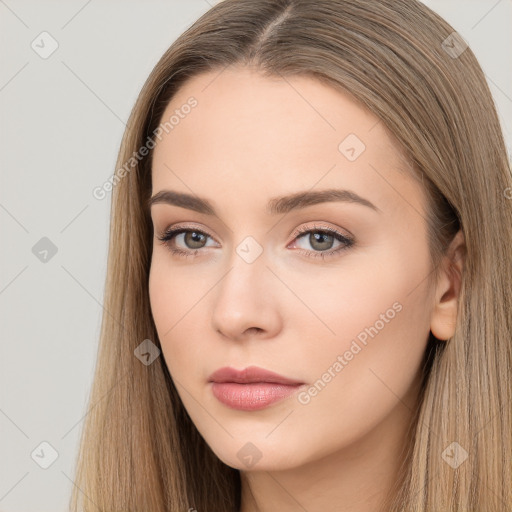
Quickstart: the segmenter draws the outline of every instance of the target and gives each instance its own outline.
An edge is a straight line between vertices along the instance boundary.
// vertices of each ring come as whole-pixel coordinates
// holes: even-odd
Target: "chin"
[[[266,439],[257,440],[256,436],[250,437],[244,436],[242,440],[238,438],[232,439],[227,445],[221,446],[209,445],[219,459],[225,464],[235,469],[243,471],[277,471],[290,469],[302,465],[307,461],[304,453],[299,453],[296,448],[284,446],[281,441],[273,443]],[[302,443],[294,443],[296,447],[304,444]]]

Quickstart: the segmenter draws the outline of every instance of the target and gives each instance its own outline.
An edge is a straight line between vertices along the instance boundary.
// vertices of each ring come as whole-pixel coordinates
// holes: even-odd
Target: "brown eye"
[[[195,231],[184,231],[184,236],[183,240],[184,240],[186,246],[191,249],[198,249],[204,247],[206,241],[207,235],[201,232]]]
[[[334,243],[334,236],[325,232],[311,232],[309,235],[309,242],[311,246],[315,250],[322,251],[331,249]]]

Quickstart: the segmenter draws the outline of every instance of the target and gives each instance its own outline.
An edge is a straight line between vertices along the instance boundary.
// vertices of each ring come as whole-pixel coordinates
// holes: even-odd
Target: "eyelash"
[[[343,244],[336,249],[328,251],[309,251],[298,248],[298,251],[308,257],[315,258],[321,257],[323,260],[337,255],[337,254],[350,248],[354,245],[355,241],[339,232],[335,228],[313,226],[313,228],[298,228],[294,234],[294,240],[302,237],[306,234],[313,233],[319,233],[331,235],[337,240]],[[182,233],[193,232],[201,234],[207,237],[213,238],[207,233],[199,229],[179,227],[166,229],[164,232],[157,236],[158,240],[175,256],[182,257],[196,256],[200,249],[185,250],[177,248],[173,248],[170,244],[175,237]]]

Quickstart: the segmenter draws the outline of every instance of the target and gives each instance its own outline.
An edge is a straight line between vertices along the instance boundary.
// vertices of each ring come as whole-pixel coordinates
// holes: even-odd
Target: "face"
[[[426,227],[426,200],[420,184],[412,178],[403,154],[377,118],[346,94],[308,77],[268,78],[246,68],[233,68],[189,79],[169,104],[161,122],[174,118],[161,135],[153,151],[151,215],[155,234],[149,282],[151,308],[166,363],[185,408],[202,436],[221,460],[237,469],[289,469],[360,445],[373,437],[379,443],[410,421],[404,402],[412,407],[430,327],[433,293],[426,280],[431,270]],[[246,367],[258,367],[292,380],[286,384],[261,373],[242,372]],[[224,374],[224,383],[210,381],[212,374],[225,366],[241,372],[237,375]],[[239,377],[259,382],[236,382]]]

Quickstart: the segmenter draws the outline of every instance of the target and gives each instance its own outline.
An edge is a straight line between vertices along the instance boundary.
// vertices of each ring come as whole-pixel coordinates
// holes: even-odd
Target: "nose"
[[[211,318],[211,323],[214,330],[225,337],[235,341],[240,341],[254,337],[261,339],[271,338],[277,335],[282,327],[282,313],[279,303],[279,295],[277,291],[278,282],[273,274],[266,266],[267,262],[263,255],[250,264],[245,261],[235,253],[230,260],[230,269],[224,276],[216,288],[218,293],[213,296],[213,308]]]

